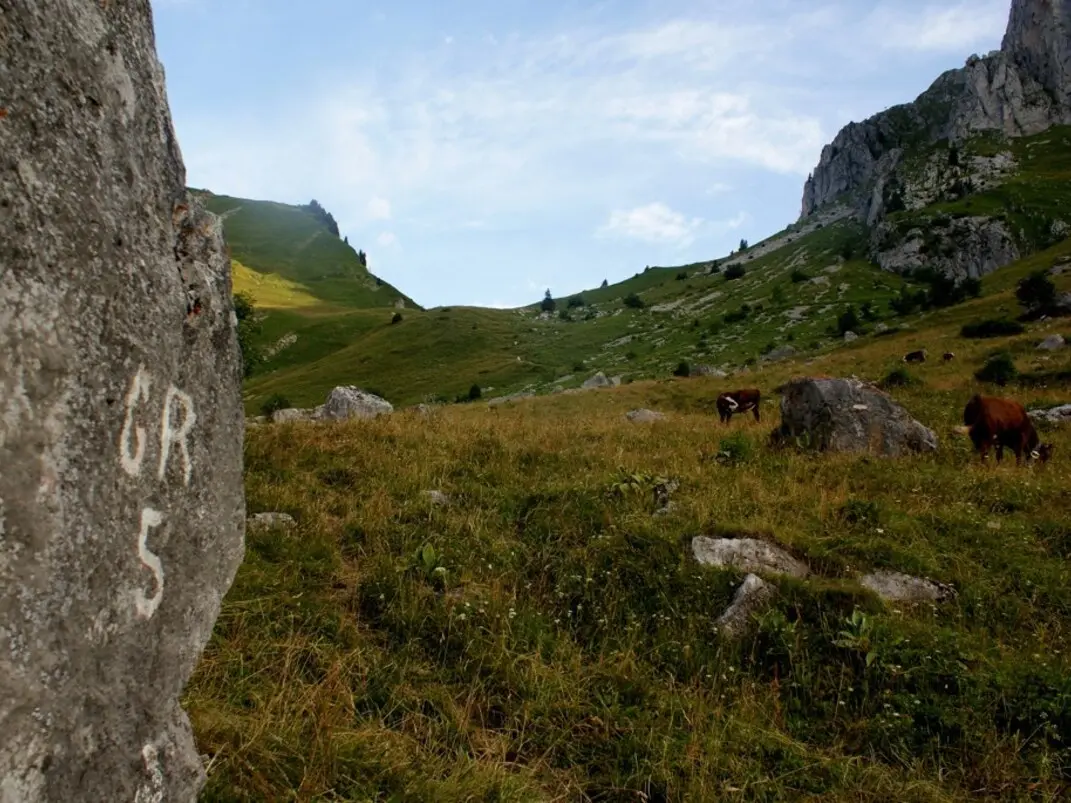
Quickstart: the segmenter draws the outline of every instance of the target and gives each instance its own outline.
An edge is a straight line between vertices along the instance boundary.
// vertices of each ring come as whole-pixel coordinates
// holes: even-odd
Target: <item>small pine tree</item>
[[[741,253],[747,251],[749,245],[747,239],[741,239],[739,246],[739,250]]]
[[[479,400],[482,396],[482,390],[478,384],[474,384],[470,387],[467,398],[471,401]]]
[[[605,279],[601,282],[600,288],[604,289],[608,287],[608,281],[609,280]]]
[[[850,331],[855,332],[860,326],[861,322],[853,306],[850,306],[839,316],[837,324],[838,332],[842,335]]]
[[[540,307],[543,312],[554,312],[556,308],[556,303],[552,297],[550,289],[548,288],[542,301]]]

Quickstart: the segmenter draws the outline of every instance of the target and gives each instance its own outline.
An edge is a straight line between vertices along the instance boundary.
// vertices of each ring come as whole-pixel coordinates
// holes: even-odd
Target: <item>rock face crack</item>
[[[58,0],[10,0],[3,5],[3,106],[0,120],[0,493],[0,797],[5,801],[194,801],[205,773],[179,699],[206,642],[243,553],[241,361],[236,336],[229,267],[219,221],[187,196],[184,170],[173,132],[147,0],[105,3]]]

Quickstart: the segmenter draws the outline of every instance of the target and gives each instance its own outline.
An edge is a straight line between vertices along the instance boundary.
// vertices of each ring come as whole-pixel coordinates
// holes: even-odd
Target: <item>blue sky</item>
[[[743,238],[756,242],[797,218],[803,182],[827,141],[846,123],[915,97],[943,71],[1000,46],[1009,0],[589,0],[401,0],[391,3],[344,0],[153,0],[158,50],[166,71],[169,99],[190,185],[236,196],[303,204],[314,197],[333,213],[354,246],[368,251],[370,269],[424,305],[516,306],[538,300],[548,286],[557,296],[625,278],[649,265],[675,265],[723,256]]]

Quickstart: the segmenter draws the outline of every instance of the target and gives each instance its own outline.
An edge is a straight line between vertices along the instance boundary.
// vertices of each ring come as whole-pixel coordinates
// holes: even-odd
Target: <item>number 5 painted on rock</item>
[[[163,514],[151,508],[143,508],[141,512],[140,529],[138,540],[138,552],[141,562],[153,572],[156,589],[152,597],[148,597],[141,588],[135,592],[135,599],[138,615],[146,619],[151,618],[162,600],[163,588],[163,569],[161,559],[154,553],[148,549],[147,540],[150,530],[161,525],[163,521]]]

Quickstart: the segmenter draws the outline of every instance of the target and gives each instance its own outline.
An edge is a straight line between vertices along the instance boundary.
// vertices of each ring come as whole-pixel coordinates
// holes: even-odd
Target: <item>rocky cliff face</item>
[[[1011,137],[1035,134],[1053,125],[1071,122],[1071,0],[1013,0],[1007,31],[1001,49],[981,58],[972,56],[963,68],[946,72],[914,102],[890,109],[861,123],[849,123],[822,152],[820,161],[804,187],[801,215],[805,219],[834,200],[849,203],[859,216],[872,222],[880,218],[883,210],[875,204],[874,186],[887,180],[905,150],[947,138],[953,142],[980,131],[998,131]]]
[[[212,629],[243,552],[241,367],[220,222],[189,200],[154,43],[149,0],[4,0],[0,8],[0,440],[0,801],[193,801],[205,775],[179,698]]]

